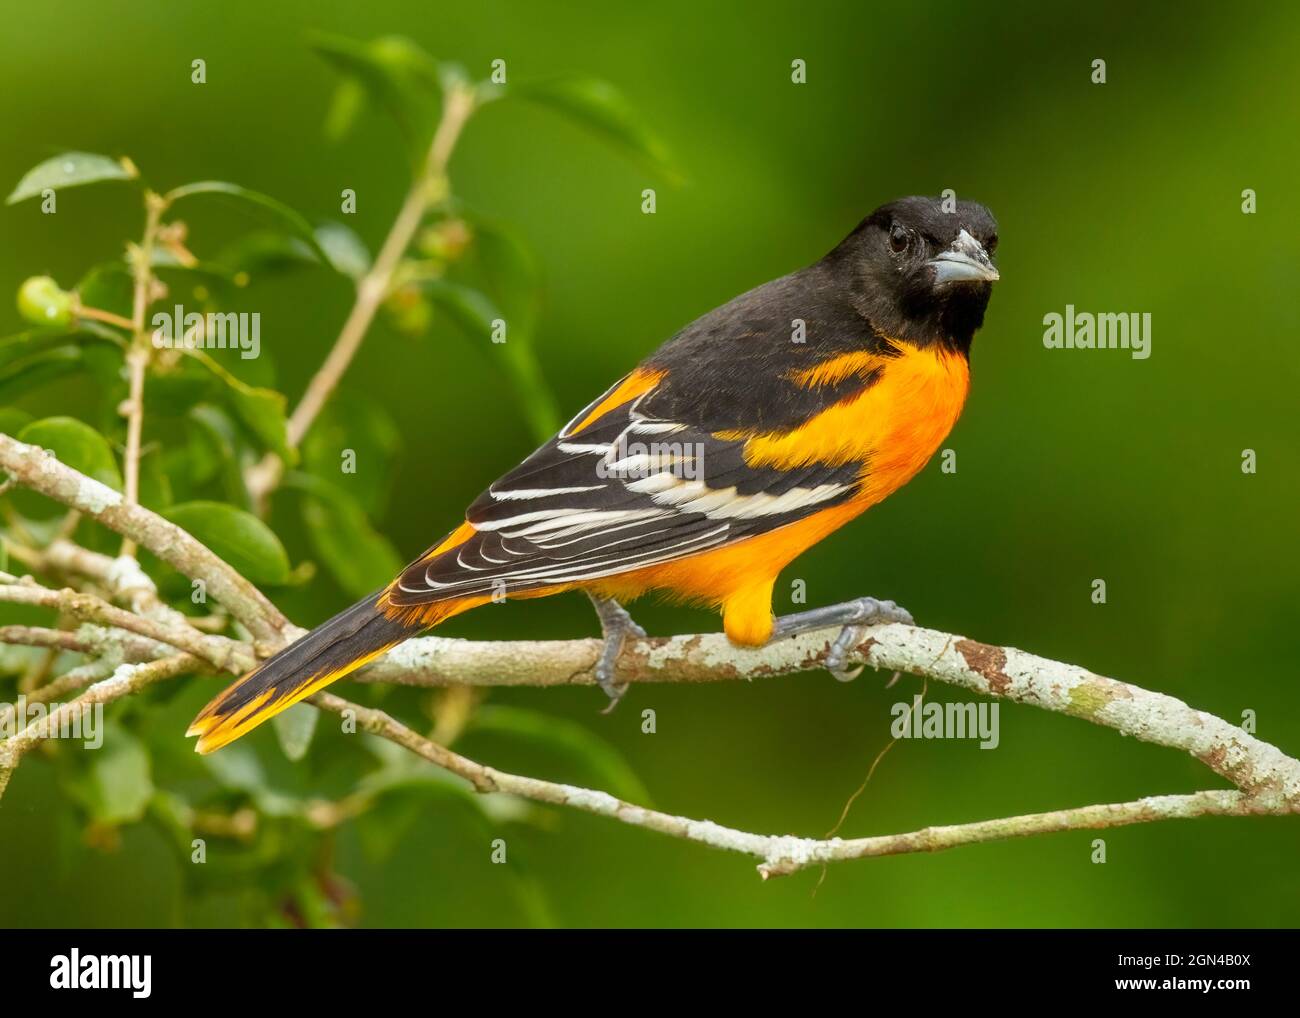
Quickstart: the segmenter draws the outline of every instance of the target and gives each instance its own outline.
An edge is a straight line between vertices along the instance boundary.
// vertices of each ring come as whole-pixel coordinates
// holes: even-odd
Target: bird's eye
[[[992,234],[984,244],[986,252],[990,256],[994,254],[998,245],[999,238],[997,234]]]
[[[907,248],[909,241],[909,235],[907,230],[903,226],[895,224],[891,229],[889,238],[892,251],[899,254]]]

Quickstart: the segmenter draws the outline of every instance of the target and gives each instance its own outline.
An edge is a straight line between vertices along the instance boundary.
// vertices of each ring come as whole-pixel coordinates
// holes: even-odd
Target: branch
[[[30,568],[39,571],[53,571],[70,576],[87,578],[106,590],[111,598],[127,605],[136,613],[171,626],[218,632],[228,624],[228,619],[221,614],[204,617],[187,616],[162,600],[153,581],[142,569],[133,556],[121,555],[116,558],[86,549],[64,538],[57,538],[42,550],[11,548],[11,553]]]
[[[127,436],[124,460],[124,498],[127,505],[137,505],[140,450],[143,424],[145,376],[151,353],[150,342],[145,327],[145,318],[153,287],[152,253],[161,218],[166,206],[166,200],[150,191],[145,192],[146,221],[140,245],[131,249],[133,284],[132,341],[126,358],[129,380],[128,397],[122,409],[127,417]],[[122,556],[134,556],[136,544],[128,537],[122,544]]]
[[[872,627],[847,658],[851,664],[933,678],[980,695],[1011,700],[1090,721],[1143,741],[1187,752],[1255,799],[1276,806],[1300,804],[1300,763],[1227,721],[1191,707],[1178,699],[1013,648],[993,646],[935,630],[892,624]],[[358,673],[363,680],[422,686],[452,685],[535,686],[594,684],[593,669],[601,645],[597,640],[492,642],[486,643],[426,637],[407,641]],[[629,641],[618,663],[619,676],[631,681],[691,683],[757,679],[824,668],[824,658],[836,629],[787,638],[760,648],[736,647],[720,633]]]
[[[187,576],[204,579],[209,593],[247,627],[256,639],[280,645],[286,632],[296,632],[278,609],[250,582],[184,530],[141,506],[127,504],[117,491],[60,463],[52,454],[0,433],[0,467],[19,483],[89,515],[121,535],[135,541]]]
[[[74,668],[48,683],[24,694],[27,703],[47,703],[67,694],[81,690],[92,683],[110,676],[115,670],[119,662],[115,662],[111,657],[104,657]],[[18,712],[13,704],[6,704],[0,711],[0,730],[6,729],[12,722],[12,718]]]
[[[170,648],[152,639],[136,637],[129,633],[92,625],[84,625],[75,631],[16,625],[0,626],[0,643],[22,646],[49,648],[96,656],[103,655],[111,649],[120,650],[127,661],[140,662],[152,660],[170,652]]]
[[[93,595],[69,589],[52,590],[30,582],[0,583],[0,602],[23,604],[53,609],[83,621],[95,622],[127,631],[190,653],[212,663],[219,669],[239,673],[251,669],[256,661],[245,645],[221,636],[200,633],[188,627],[170,626],[116,607]]]
[[[0,742],[0,796],[4,791],[11,774],[23,756],[51,732],[61,727],[74,713],[94,704],[106,704],[137,692],[157,682],[204,669],[203,662],[187,654],[180,654],[143,664],[123,664],[118,666],[109,677],[92,685],[78,698],[62,705],[38,721]]]
[[[932,827],[909,833],[852,839],[816,839],[748,833],[711,822],[676,816],[627,803],[603,792],[503,772],[468,759],[417,734],[382,711],[363,707],[322,691],[308,700],[319,708],[341,716],[351,713],[362,730],[386,739],[467,780],[478,793],[502,792],[546,804],[566,806],[693,842],[760,858],[758,869],[762,878],[785,875],[816,865],[878,856],[935,851],[968,844],[1070,830],[1108,828],[1167,819],[1183,819],[1209,815],[1249,815],[1272,812],[1239,791],[1206,791],[1193,794],[1151,797],[1125,803],[1095,805],[952,826]]]
[[[754,834],[639,807],[601,792],[505,773],[467,759],[403,726],[382,711],[357,706],[328,693],[317,693],[310,702],[333,713],[354,712],[361,726],[466,779],[479,791],[501,791],[549,804],[565,805],[692,841],[755,856],[763,877],[781,875],[826,862],[946,848],[1009,837],[1209,815],[1284,815],[1300,813],[1300,762],[1230,723],[1170,697],[1098,675],[1080,667],[935,631],[897,624],[871,627],[850,653],[852,662],[936,679],[985,696],[998,697],[1083,719],[1147,742],[1186,751],[1237,787],[1069,809],[861,839],[812,839]],[[188,574],[226,591],[231,612],[274,633],[258,652],[273,650],[298,634],[251,585],[189,535],[138,506],[124,510],[116,493],[0,434],[0,465],[25,483],[116,527],[130,526],[144,545]],[[358,674],[363,679],[421,685],[562,685],[591,683],[597,641],[479,643],[430,637],[407,642]],[[632,681],[702,682],[761,678],[820,668],[837,629],[798,636],[757,649],[735,648],[720,634],[631,641],[619,661],[620,674]],[[15,759],[14,737],[0,745],[0,792]],[[63,551],[53,556],[91,571],[104,571],[104,561]],[[198,656],[172,655],[168,674],[204,666]],[[82,701],[107,684],[100,682],[83,694]],[[131,691],[118,682],[113,698]],[[177,541],[185,545],[184,555],[173,552]]]

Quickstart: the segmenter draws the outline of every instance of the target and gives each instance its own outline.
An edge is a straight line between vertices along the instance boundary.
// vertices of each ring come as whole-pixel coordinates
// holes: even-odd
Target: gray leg
[[[589,597],[593,604],[600,620],[604,642],[603,649],[595,667],[595,676],[600,687],[610,699],[603,713],[610,713],[627,690],[627,685],[616,683],[615,666],[628,636],[644,638],[647,634],[631,617],[627,611],[614,599],[601,598],[589,593]]]
[[[861,639],[861,629],[867,626],[889,623],[913,624],[912,615],[893,601],[864,597],[839,604],[817,608],[777,618],[771,639],[774,640],[806,632],[838,625],[844,627],[829,650],[825,659],[825,666],[837,680],[847,682],[857,677],[862,670],[862,665],[851,671],[844,668],[844,659],[849,649]]]

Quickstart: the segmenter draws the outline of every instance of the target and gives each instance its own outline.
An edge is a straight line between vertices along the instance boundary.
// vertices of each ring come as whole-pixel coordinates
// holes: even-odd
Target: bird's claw
[[[866,667],[864,663],[852,668],[845,667],[845,660],[848,650],[862,640],[862,626],[850,624],[845,625],[829,649],[823,662],[826,669],[838,682],[850,682],[856,679]]]
[[[914,620],[910,612],[898,605],[895,601],[878,599],[871,597],[863,597],[847,603],[860,612],[860,616],[852,621],[865,626],[893,623],[913,625]]]
[[[893,601],[867,597],[863,597],[848,602],[813,609],[777,619],[772,638],[776,639],[837,625],[843,627],[824,657],[823,664],[838,681],[847,682],[856,678],[865,666],[847,667],[845,663],[850,650],[863,640],[863,629],[870,626],[889,623],[914,624],[911,614]]]
[[[846,602],[845,607],[852,616],[852,620],[847,622],[827,652],[823,662],[826,669],[838,682],[850,682],[857,678],[865,668],[865,663],[852,668],[846,667],[845,660],[850,649],[862,641],[864,629],[869,626],[896,622],[911,625],[913,620],[912,614],[893,601],[865,597]]]
[[[617,681],[616,664],[628,637],[644,638],[646,633],[616,601],[599,601],[593,598],[601,621],[604,644],[593,670],[598,685],[610,700],[601,713],[606,715],[612,711],[627,691],[629,683]]]

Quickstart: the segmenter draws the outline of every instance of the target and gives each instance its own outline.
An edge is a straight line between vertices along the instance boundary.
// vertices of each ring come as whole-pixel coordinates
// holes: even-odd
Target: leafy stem
[[[151,355],[151,344],[145,328],[145,319],[155,280],[152,269],[152,254],[162,217],[169,203],[167,199],[151,191],[145,191],[146,220],[141,242],[129,251],[133,279],[132,344],[126,358],[129,380],[129,394],[121,410],[127,418],[127,436],[124,463],[124,498],[128,505],[138,504],[139,465],[144,406],[143,397],[146,372]],[[122,556],[135,556],[136,544],[128,538],[123,541],[121,552]]]
[[[453,82],[445,94],[442,117],[433,138],[423,171],[413,182],[373,265],[358,283],[356,299],[328,356],[311,380],[303,396],[287,422],[287,442],[292,447],[301,441],[343,377],[364,339],[382,301],[387,296],[400,263],[429,209],[445,200],[449,192],[447,166],[465,125],[477,106],[476,91],[461,82]],[[261,510],[269,493],[280,483],[285,465],[282,459],[269,451],[247,474],[245,479],[253,505]]]

